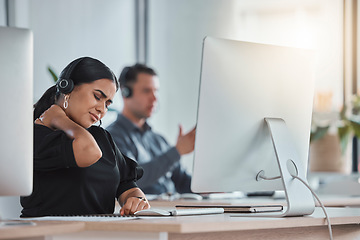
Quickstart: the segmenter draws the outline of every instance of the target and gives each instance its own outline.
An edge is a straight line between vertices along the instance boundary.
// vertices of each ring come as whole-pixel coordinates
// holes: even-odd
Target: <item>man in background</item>
[[[176,146],[170,146],[162,136],[154,132],[147,122],[147,119],[152,115],[157,103],[157,91],[159,87],[157,76],[154,70],[142,64],[136,64],[129,67],[125,67],[122,72],[119,79],[124,105],[122,113],[119,114],[116,121],[111,124],[107,129],[110,132],[121,152],[129,157],[137,160],[144,170],[144,176],[137,182],[139,187],[147,194],[177,193],[187,193],[191,192],[190,187],[191,177],[180,164],[180,159],[182,155],[190,153],[194,150],[195,132],[195,128],[184,135],[180,125]]]

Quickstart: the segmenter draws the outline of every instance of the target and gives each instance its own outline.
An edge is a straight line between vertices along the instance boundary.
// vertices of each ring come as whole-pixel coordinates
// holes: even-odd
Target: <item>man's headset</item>
[[[130,98],[132,95],[132,90],[127,84],[127,75],[131,67],[125,67],[122,71],[120,75],[119,79],[121,86],[121,93],[124,98]]]
[[[84,58],[79,58],[71,63],[71,64],[68,68],[63,70],[60,75],[56,83],[56,88],[58,92],[65,94],[71,93],[74,87],[74,82],[70,77],[73,70],[77,65],[77,64],[81,62]]]

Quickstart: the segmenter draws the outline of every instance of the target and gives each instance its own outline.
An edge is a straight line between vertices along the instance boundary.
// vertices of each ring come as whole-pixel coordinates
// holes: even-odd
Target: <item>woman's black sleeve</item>
[[[58,130],[54,131],[44,126],[34,126],[34,171],[48,171],[57,169],[74,167],[78,167],[75,160],[72,143],[73,143],[73,139],[68,138],[64,131]]]

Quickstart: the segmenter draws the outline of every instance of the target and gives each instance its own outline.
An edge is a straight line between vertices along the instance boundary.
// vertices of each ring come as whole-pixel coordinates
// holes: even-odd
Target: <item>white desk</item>
[[[228,214],[208,215],[145,219],[114,222],[96,222],[66,223],[69,224],[84,224],[71,226],[76,229],[69,233],[66,232],[68,227],[64,227],[63,235],[58,232],[51,233],[51,228],[60,227],[55,224],[51,227],[48,226],[48,233],[43,234],[39,234],[37,238],[32,239],[60,240],[71,239],[81,240],[110,239],[158,239],[162,240],[171,239],[238,239],[311,239],[328,239],[328,231],[321,208],[317,208],[315,212],[312,216],[300,217],[276,218],[242,217],[232,217]],[[333,227],[334,239],[360,239],[360,208],[329,208],[328,211]],[[24,234],[31,231],[35,231],[37,227],[41,227],[45,223],[41,222],[39,226],[31,227],[17,227],[18,236],[12,231],[13,235],[9,235],[9,231],[2,229],[0,231],[0,239],[23,239]]]

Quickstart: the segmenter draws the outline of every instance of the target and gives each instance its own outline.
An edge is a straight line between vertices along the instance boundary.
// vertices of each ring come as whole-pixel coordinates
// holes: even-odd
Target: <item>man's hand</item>
[[[177,141],[176,146],[175,146],[181,156],[182,155],[189,153],[190,153],[194,150],[195,138],[196,131],[196,127],[195,127],[190,131],[186,134],[183,134],[182,126],[180,124],[179,127],[179,133]]]

